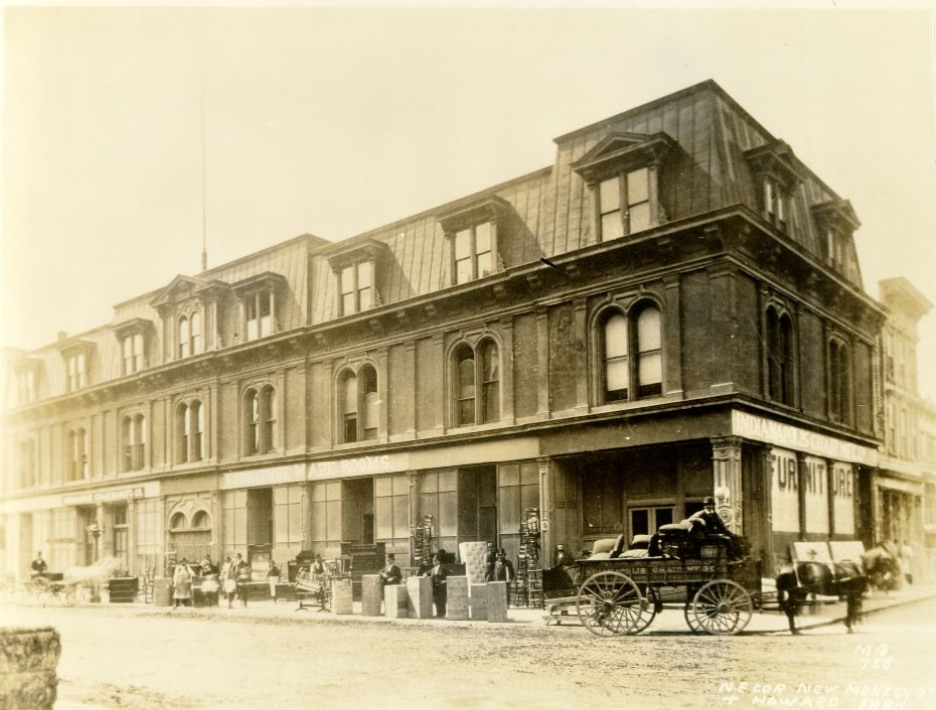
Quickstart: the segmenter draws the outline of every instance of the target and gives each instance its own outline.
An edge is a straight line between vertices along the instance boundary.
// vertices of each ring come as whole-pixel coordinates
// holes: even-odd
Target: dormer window
[[[454,236],[454,265],[455,283],[460,284],[485,277],[493,272],[493,239],[494,225],[490,222],[483,222],[457,231]]]
[[[664,221],[664,213],[659,198],[659,174],[665,160],[675,145],[675,141],[665,133],[641,134],[613,132],[573,164],[573,168],[593,190],[595,202],[598,241],[608,241],[643,231]]]
[[[25,358],[13,363],[13,377],[15,401],[15,406],[25,406],[36,401],[38,397],[39,372],[41,361],[34,358]]]
[[[345,244],[340,244],[329,250],[326,255],[335,277],[337,288],[337,298],[336,309],[339,316],[348,316],[369,310],[381,305],[380,288],[380,277],[383,265],[388,253],[387,245],[372,239],[366,239]]]
[[[120,363],[121,375],[125,376],[135,374],[141,371],[146,365],[146,350],[147,334],[152,325],[150,321],[141,318],[137,318],[117,325],[114,331],[120,345],[121,357]]]
[[[758,206],[762,217],[778,230],[784,233],[789,233],[789,203],[793,190],[802,180],[798,163],[791,148],[784,142],[779,140],[747,151],[745,155],[753,171],[758,182],[760,193]]]
[[[860,222],[849,200],[835,199],[813,206],[812,211],[817,229],[825,238],[826,257],[831,266],[840,271],[844,271],[848,263],[849,244],[855,231],[860,227]]]
[[[233,284],[232,288],[240,300],[242,307],[242,325],[245,341],[252,341],[270,336],[277,331],[278,305],[281,299],[277,296],[285,289],[286,280],[282,275],[271,272],[265,272]]]
[[[455,285],[468,283],[485,277],[496,272],[499,264],[499,228],[509,207],[507,202],[497,196],[489,196],[479,201],[451,209],[441,214],[438,218],[446,236],[450,241],[450,265],[451,283]]]
[[[94,346],[90,341],[78,340],[67,340],[59,347],[64,361],[66,380],[66,391],[70,393],[79,391],[89,385],[89,364],[90,356]]]
[[[374,270],[372,261],[364,261],[341,268],[340,274],[340,295],[341,315],[349,315],[365,311],[374,307]]]
[[[201,312],[194,311],[189,314],[181,316],[178,322],[178,359],[182,359],[203,353],[202,324]]]

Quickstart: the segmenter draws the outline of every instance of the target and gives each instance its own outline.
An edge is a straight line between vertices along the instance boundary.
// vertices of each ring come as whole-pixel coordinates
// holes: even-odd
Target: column
[[[536,311],[537,337],[537,415],[543,417],[548,416],[549,410],[549,343],[548,320],[548,309],[539,307]]]
[[[743,512],[741,458],[741,439],[737,437],[712,438],[713,456],[714,493],[718,513],[728,528],[736,534],[743,534]]]
[[[502,365],[500,369],[501,375],[501,398],[502,406],[500,417],[502,422],[514,423],[515,404],[514,399],[514,369],[512,365],[512,358],[514,349],[513,342],[513,319],[504,317],[500,322],[500,332],[502,340],[501,361]]]
[[[537,461],[539,469],[539,502],[541,526],[540,555],[540,566],[544,567],[548,564],[554,564],[552,557],[552,550],[554,549],[552,527],[554,523],[554,499],[552,487],[554,483],[551,473],[551,459],[547,457],[538,457]]]

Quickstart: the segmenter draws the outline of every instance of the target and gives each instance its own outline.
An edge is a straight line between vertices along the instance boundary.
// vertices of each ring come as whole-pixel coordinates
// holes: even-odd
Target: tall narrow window
[[[605,385],[604,390],[606,403],[627,400],[629,396],[628,324],[627,319],[623,314],[617,313],[607,318],[604,325],[603,332]]]
[[[185,358],[190,356],[191,352],[191,337],[189,321],[187,317],[184,316],[179,319],[178,326],[178,348],[179,358]]]
[[[833,338],[829,345],[829,396],[830,418],[841,423],[851,423],[851,368],[849,351],[847,345]]]
[[[245,402],[246,430],[246,454],[251,455],[260,452],[260,402],[259,393],[255,390],[250,390],[247,395]]]
[[[379,398],[377,390],[377,378],[375,369],[369,365],[361,368],[359,373],[362,401],[360,406],[363,414],[361,425],[361,434],[363,439],[368,440],[376,439],[378,435],[379,403]]]
[[[273,293],[267,289],[248,296],[245,300],[246,332],[246,337],[248,341],[268,336],[273,333]]]
[[[36,439],[29,438],[18,442],[16,451],[17,459],[17,466],[19,473],[19,484],[21,488],[30,488],[36,485],[37,461],[36,450]]]
[[[179,463],[200,461],[203,457],[204,410],[200,401],[194,399],[191,403],[180,405],[178,412],[179,450]]]
[[[86,431],[82,428],[73,429],[68,432],[67,449],[67,476],[69,481],[83,480],[88,478],[89,468],[88,440]]]
[[[794,384],[795,378],[794,338],[792,321],[789,315],[785,313],[781,315],[772,307],[767,310],[767,358],[768,394],[772,400],[791,406],[795,404]]]
[[[475,407],[476,387],[474,354],[470,347],[464,346],[458,350],[455,359],[456,382],[455,387],[457,407],[456,412],[456,424],[460,426],[475,423]]]
[[[641,309],[637,318],[637,368],[638,394],[639,398],[662,395],[662,352],[660,311],[654,307],[649,306]]]
[[[482,404],[482,414],[481,418],[483,422],[491,422],[498,421],[500,417],[500,399],[499,362],[497,345],[492,341],[486,341],[479,347],[480,357],[480,365]]]
[[[193,312],[190,319],[191,333],[191,354],[196,355],[202,353],[202,325],[200,312]]]
[[[84,351],[70,355],[67,359],[68,387],[68,392],[74,392],[86,386],[87,382],[87,359]]]
[[[352,373],[347,373],[343,379],[342,384],[342,401],[343,413],[344,433],[343,442],[348,443],[358,441],[358,386],[357,377]]]
[[[265,387],[261,396],[261,417],[263,430],[262,432],[263,452],[271,452],[276,446],[277,426],[276,409],[277,411],[275,390],[271,387]]]
[[[786,197],[782,187],[778,179],[771,175],[764,176],[763,189],[763,201],[765,217],[769,222],[775,226],[781,231],[787,232]]]
[[[133,334],[125,336],[122,341],[122,366],[124,375],[128,375],[136,373],[143,369],[143,352],[144,342],[142,333]]]
[[[146,431],[145,424],[145,418],[142,414],[133,416],[128,416],[123,419],[122,433],[124,454],[124,471],[135,471],[144,468],[145,464]]]

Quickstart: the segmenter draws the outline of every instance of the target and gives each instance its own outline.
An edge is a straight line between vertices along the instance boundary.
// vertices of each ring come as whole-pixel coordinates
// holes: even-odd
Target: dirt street
[[[59,708],[191,709],[340,708],[447,708],[456,709],[609,707],[648,708],[759,707],[829,707],[881,710],[936,707],[936,665],[929,641],[936,636],[936,602],[927,602],[872,617],[851,637],[838,625],[796,636],[699,637],[673,630],[632,637],[597,638],[578,626],[547,627],[535,622],[493,626],[475,622],[374,622],[305,612],[253,617],[238,610],[123,610],[113,607],[4,608],[0,623],[55,626],[63,636],[63,654],[59,669]]]

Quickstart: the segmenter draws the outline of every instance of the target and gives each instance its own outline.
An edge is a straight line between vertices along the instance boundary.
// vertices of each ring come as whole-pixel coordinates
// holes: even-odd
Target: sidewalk
[[[275,604],[267,599],[250,601],[246,609],[236,604],[231,610],[225,605],[217,607],[173,608],[136,602],[129,604],[82,604],[78,606],[121,613],[197,616],[209,618],[241,618],[264,619],[284,623],[292,620],[302,622],[326,621],[344,623],[386,623],[490,628],[549,627],[559,632],[567,628],[581,628],[574,606],[570,607],[567,616],[560,617],[558,626],[552,619],[547,625],[545,609],[511,607],[507,610],[508,622],[489,622],[481,620],[395,619],[379,616],[362,616],[360,602],[354,602],[351,614],[339,615],[313,608],[299,609],[296,600],[282,600]],[[863,617],[879,611],[936,597],[936,586],[907,586],[900,590],[886,594],[876,592],[864,599]],[[797,620],[797,628],[804,631],[830,625],[844,623],[846,604],[833,598],[823,598],[818,601],[804,606]],[[772,635],[789,633],[786,616],[773,605],[764,610],[755,611],[743,633]],[[658,614],[644,634],[685,634],[689,632],[684,616],[682,604],[669,604]]]

